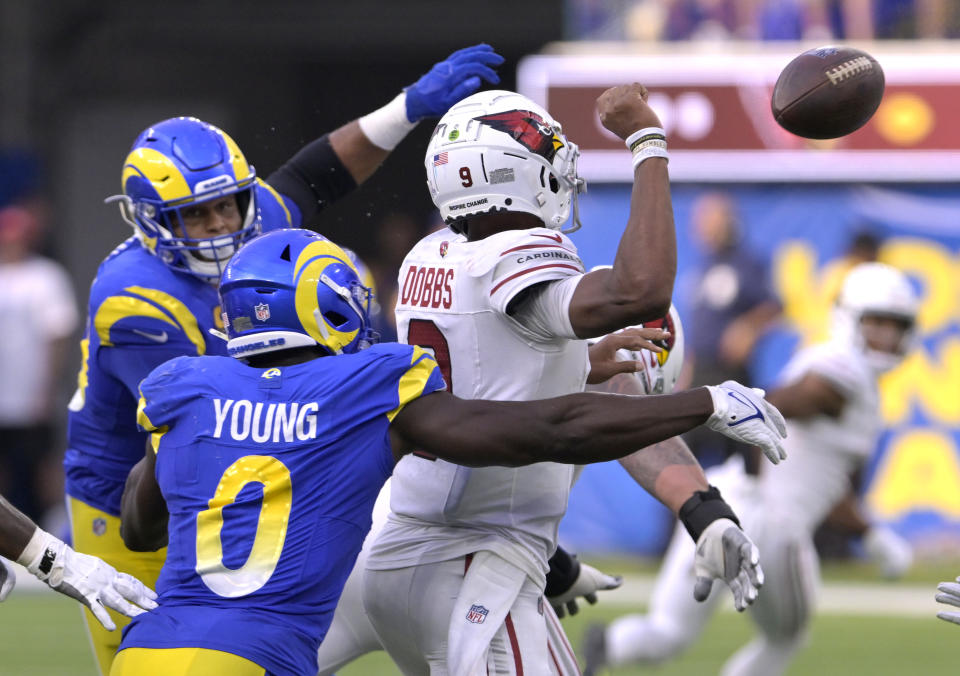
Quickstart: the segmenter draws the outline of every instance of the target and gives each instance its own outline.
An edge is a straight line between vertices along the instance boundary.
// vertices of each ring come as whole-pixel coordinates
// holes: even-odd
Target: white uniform
[[[392,480],[388,480],[379,494],[373,511],[371,528],[341,594],[332,623],[318,651],[318,676],[332,676],[339,669],[366,654],[383,650],[383,646],[363,606],[362,595],[362,582],[370,547],[385,524],[388,516]],[[542,606],[547,632],[550,676],[576,676],[581,673],[575,654],[552,607],[547,603]]]
[[[731,658],[721,672],[724,676],[775,675],[783,672],[793,653],[802,645],[819,581],[818,563],[812,539],[814,530],[851,488],[850,474],[863,465],[873,451],[880,428],[876,379],[861,353],[838,343],[826,343],[801,350],[791,359],[780,377],[784,386],[798,381],[809,372],[827,379],[845,398],[843,413],[837,418],[821,415],[805,420],[787,420],[788,435],[784,443],[789,459],[783,468],[766,467],[758,480],[744,474],[739,456],[706,473],[740,517],[744,530],[758,546],[765,575],[764,587],[750,610],[762,635]],[[721,597],[716,587],[707,602],[699,604],[692,597],[694,544],[682,527],[678,526],[659,572],[648,614],[622,617],[610,625],[606,634],[607,661],[612,665],[636,662],[656,663],[674,657],[695,641]]]
[[[390,516],[370,552],[364,584],[364,604],[387,650],[405,673],[543,673],[548,672],[542,595],[549,558],[556,549],[558,524],[565,512],[575,468],[550,462],[519,468],[467,468],[440,460],[410,455],[401,460],[394,472]],[[424,238],[408,255],[401,268],[397,311],[399,340],[432,349],[453,393],[461,397],[507,400],[540,399],[582,391],[589,369],[587,343],[576,339],[569,321],[569,302],[584,270],[571,241],[556,231],[541,228],[500,233],[474,243],[444,230]],[[507,308],[520,291],[550,281],[523,301],[519,311],[508,316]]]

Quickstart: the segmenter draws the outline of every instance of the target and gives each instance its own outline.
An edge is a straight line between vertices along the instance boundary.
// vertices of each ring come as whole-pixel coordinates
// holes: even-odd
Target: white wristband
[[[625,141],[626,147],[634,153],[636,144],[652,141],[662,141],[665,147],[666,142],[666,138],[664,129],[656,127],[643,128],[631,134]]]
[[[669,160],[669,156],[666,149],[667,146],[664,129],[656,127],[647,127],[639,130],[630,135],[625,141],[626,146],[633,153],[632,164],[634,170],[644,161],[652,157],[660,157]]]
[[[408,121],[406,114],[406,92],[402,92],[386,105],[362,117],[358,121],[361,129],[373,145],[385,150],[393,150],[406,135],[415,127],[417,123]]]
[[[41,580],[46,580],[52,570],[52,564],[61,553],[64,545],[62,541],[41,529],[37,527],[23,551],[17,559],[17,563],[22,565]]]
[[[652,157],[660,157],[669,161],[669,154],[665,148],[647,147],[635,152],[632,159],[632,165],[634,170],[644,161]]]

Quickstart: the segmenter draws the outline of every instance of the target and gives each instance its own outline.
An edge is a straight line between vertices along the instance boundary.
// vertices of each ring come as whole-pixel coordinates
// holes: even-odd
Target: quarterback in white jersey
[[[768,396],[788,418],[790,471],[763,471],[758,478],[746,475],[740,456],[706,472],[709,480],[721,489],[764,555],[765,588],[751,611],[759,635],[727,662],[721,673],[725,676],[774,676],[783,673],[796,650],[803,645],[819,582],[818,562],[812,540],[815,528],[829,516],[863,538],[864,548],[889,578],[902,574],[913,560],[909,545],[891,529],[870,523],[858,506],[852,479],[872,455],[881,426],[876,378],[897,364],[908,350],[918,302],[906,277],[894,268],[873,262],[855,267],[847,276],[838,301],[831,341],[798,351],[783,370],[778,388]],[[603,665],[617,666],[632,662],[658,663],[677,655],[696,639],[719,600],[714,594],[705,605],[692,603],[688,592],[694,549],[679,529],[671,543],[657,579],[648,614],[622,617],[605,629],[597,626],[588,631],[585,648],[588,675]]]
[[[432,198],[451,230],[430,235],[415,246],[401,266],[397,310],[399,339],[432,350],[453,393],[464,398],[533,399],[582,391],[590,374],[585,339],[666,315],[675,273],[676,250],[663,130],[640,84],[608,89],[597,102],[601,121],[634,151],[634,184],[630,215],[613,268],[586,273],[574,245],[560,230],[573,210],[577,227],[576,198],[584,183],[576,174],[577,150],[546,111],[525,97],[504,91],[481,92],[457,104],[440,120],[429,145],[425,163]],[[575,470],[547,462],[523,469],[468,468],[421,455],[402,460],[394,471],[390,515],[370,550],[363,585],[363,602],[381,642],[405,674],[548,673],[550,660],[543,611],[545,577]],[[657,458],[677,478],[659,497],[676,510],[690,500],[688,521],[697,537],[704,535],[716,562],[714,576],[728,579],[757,564],[749,549],[728,551],[736,571],[723,568],[723,524],[737,530],[729,506],[711,492],[697,463]],[[776,422],[779,414],[774,410],[745,409],[738,415]],[[715,429],[732,433],[731,418]],[[783,457],[771,443],[773,462]]]

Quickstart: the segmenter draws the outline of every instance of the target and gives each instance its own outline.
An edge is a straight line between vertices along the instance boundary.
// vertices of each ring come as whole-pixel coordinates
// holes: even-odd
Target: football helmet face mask
[[[915,333],[914,328],[919,302],[907,277],[897,269],[883,263],[865,263],[855,267],[847,274],[835,307],[833,317],[834,337],[851,345],[856,349],[863,352],[870,367],[877,373],[882,373],[896,367],[912,347]],[[862,321],[867,317],[894,319],[906,327],[902,332],[898,343],[891,352],[871,348],[865,336]]]
[[[518,211],[536,215],[549,228],[561,230],[573,211],[573,224],[562,232],[568,233],[580,228],[577,195],[586,191],[586,182],[576,174],[580,148],[564,136],[560,125],[541,107],[529,99],[513,92],[494,90],[480,92],[464,99],[452,107],[439,121],[430,140],[425,159],[427,182],[431,197],[445,222],[456,232],[461,232],[460,222],[471,215],[499,211]]]
[[[271,232],[255,239],[241,249],[226,266],[219,288],[228,353],[236,358],[297,347],[320,346],[331,354],[352,353],[376,343],[379,338],[370,327],[371,290],[361,282],[358,271],[342,249],[322,236],[304,229],[284,229]]]
[[[107,202],[119,202],[122,218],[134,228],[136,235],[145,247],[171,268],[197,276],[211,283],[217,283],[227,261],[243,243],[260,232],[261,226],[255,195],[256,175],[231,137],[218,128],[193,117],[179,117],[162,121],[148,128],[137,137],[125,161],[121,177],[123,194],[107,198]],[[206,238],[188,237],[184,227],[184,211],[199,204],[230,195],[235,196],[241,219],[239,231]]]

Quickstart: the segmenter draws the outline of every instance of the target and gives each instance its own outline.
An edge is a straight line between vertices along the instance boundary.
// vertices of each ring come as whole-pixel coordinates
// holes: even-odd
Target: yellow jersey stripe
[[[162,310],[146,301],[138,298],[127,296],[110,296],[101,303],[94,317],[94,327],[103,346],[112,346],[113,344],[110,339],[110,330],[116,322],[126,318],[140,316],[158,319],[167,323],[179,329],[177,323],[166,315]]]
[[[272,194],[285,213],[287,225],[287,227],[294,227],[293,224],[291,215],[281,195],[268,183],[258,178],[257,183],[271,194]]]
[[[152,423],[146,413],[145,408],[147,404],[145,397],[141,394],[139,400],[136,414],[138,425],[147,431],[151,432],[150,439],[151,446],[155,454],[158,452],[159,446],[163,435],[169,430],[168,426],[158,427]]]
[[[70,410],[75,411],[82,409],[85,403],[85,392],[88,385],[89,363],[89,338],[85,337],[80,341],[81,357],[81,366],[78,375],[78,385],[76,393],[70,403]]]
[[[419,346],[414,346],[411,362],[411,366],[401,378],[398,387],[399,406],[386,414],[391,423],[405,405],[421,396],[433,371],[438,368],[437,362]]]
[[[194,345],[197,351],[197,355],[205,355],[206,345],[205,340],[196,318],[183,302],[171,295],[159,290],[136,286],[126,287],[125,291],[135,294],[147,299],[165,310],[174,317],[188,338]]]

